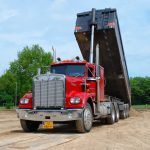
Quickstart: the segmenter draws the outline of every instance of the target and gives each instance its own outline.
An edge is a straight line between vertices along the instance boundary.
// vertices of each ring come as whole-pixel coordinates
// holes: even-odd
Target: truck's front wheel
[[[21,118],[20,122],[22,129],[26,132],[32,132],[37,131],[38,127],[39,129],[40,122],[32,121],[26,120],[22,120]]]
[[[87,103],[87,104],[84,110],[82,115],[82,119],[81,120],[77,120],[76,123],[76,127],[78,132],[82,133],[89,132],[91,130],[93,121],[93,117],[92,110],[90,104]]]

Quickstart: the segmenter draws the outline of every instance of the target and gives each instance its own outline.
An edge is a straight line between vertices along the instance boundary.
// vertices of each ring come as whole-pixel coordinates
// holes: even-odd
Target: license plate
[[[47,129],[52,129],[54,126],[53,122],[44,122],[42,126],[42,128]]]

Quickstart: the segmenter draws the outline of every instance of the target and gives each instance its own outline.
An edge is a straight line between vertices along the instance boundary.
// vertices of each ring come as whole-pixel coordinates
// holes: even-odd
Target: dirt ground
[[[87,150],[101,150],[99,149],[108,150],[150,150],[150,110],[138,112],[132,109],[131,113],[131,117],[125,120],[121,120],[113,125],[103,125],[99,122],[94,123],[94,126],[91,132],[86,134],[77,134],[74,129],[74,128],[68,125],[57,125],[54,129],[46,130],[41,129],[37,132],[33,133],[24,133],[20,126],[19,120],[16,116],[15,111],[0,111],[0,150],[49,150],[47,149],[56,150],[74,150],[78,149]]]

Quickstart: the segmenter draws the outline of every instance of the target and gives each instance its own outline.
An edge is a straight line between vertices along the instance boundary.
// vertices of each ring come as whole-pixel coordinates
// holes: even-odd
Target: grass
[[[10,110],[17,109],[17,107],[16,106],[12,106],[8,108],[5,107],[7,106],[0,106],[0,111],[5,110]]]
[[[5,107],[0,106],[0,111],[5,109]]]
[[[132,108],[139,109],[150,109],[150,104],[147,104],[143,105],[132,105]]]

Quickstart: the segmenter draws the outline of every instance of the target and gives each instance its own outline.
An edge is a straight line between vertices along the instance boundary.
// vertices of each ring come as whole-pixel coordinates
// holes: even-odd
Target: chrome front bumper
[[[82,116],[83,109],[72,109],[56,110],[41,110],[25,109],[16,109],[17,114],[18,118],[25,120],[40,121],[66,121],[79,120],[83,117]]]

